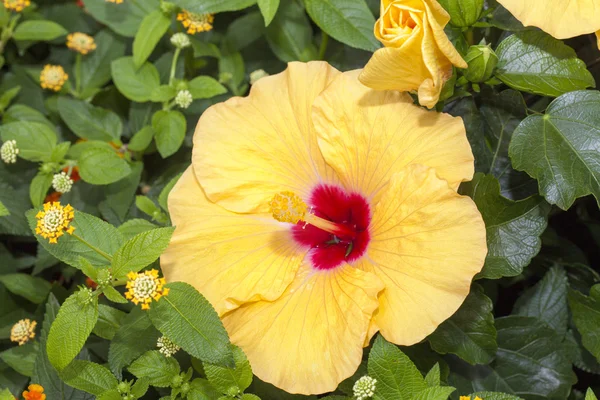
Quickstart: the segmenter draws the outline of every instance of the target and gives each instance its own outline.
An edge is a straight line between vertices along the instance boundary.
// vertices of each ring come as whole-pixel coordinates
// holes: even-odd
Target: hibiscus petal
[[[209,108],[201,117],[195,132],[192,162],[196,176],[209,199],[232,211],[239,212],[265,212],[273,195],[284,190],[290,190],[305,198],[315,184],[322,183],[335,183],[333,171],[325,163],[318,149],[315,132],[310,121],[310,109],[315,98],[339,72],[324,62],[298,63],[293,61],[283,73],[261,79],[253,87],[247,98],[235,97]]]
[[[173,189],[169,197],[169,208],[172,221],[176,228],[168,248],[161,257],[161,267],[167,281],[184,281],[194,286],[210,301],[220,315],[248,301],[277,299],[291,282],[306,252],[295,243],[290,232],[289,225],[276,222],[270,215],[244,215],[233,213],[209,201],[204,194],[194,175],[193,168],[189,167]]]
[[[362,347],[373,311],[377,308],[377,293],[384,287],[375,275],[353,268],[347,264],[331,270],[315,270],[305,264],[300,269],[294,281],[282,296],[274,302],[258,302],[245,305],[223,317],[223,322],[233,343],[241,347],[247,355],[255,375],[261,379],[291,393],[315,394],[333,391],[340,382],[354,373],[362,360]]]
[[[569,1],[561,0],[498,0],[498,2],[511,12],[523,25],[538,27],[558,39],[564,39],[586,34],[592,33],[600,29],[600,7],[597,0],[573,0]]]
[[[374,334],[378,328],[387,340],[402,345],[411,345],[418,342],[434,331],[437,326],[453,314],[468,295],[473,276],[481,270],[487,252],[485,225],[472,199],[458,194],[448,186],[447,182],[438,178],[434,170],[420,165],[411,165],[393,176],[380,201],[375,207],[372,223],[372,239],[366,256],[356,265],[362,269],[375,273],[385,284],[385,289],[379,297],[380,306],[373,319],[370,335]]]
[[[410,164],[421,164],[436,168],[440,177],[449,181],[452,187],[457,188],[460,182],[471,179],[474,171],[473,157],[462,120],[445,114],[426,111],[412,104],[410,96],[393,91],[375,91],[364,86],[357,80],[358,70],[342,74],[315,101],[313,118],[319,139],[319,146],[326,160],[337,172],[345,187],[371,197],[386,186],[393,173]]]

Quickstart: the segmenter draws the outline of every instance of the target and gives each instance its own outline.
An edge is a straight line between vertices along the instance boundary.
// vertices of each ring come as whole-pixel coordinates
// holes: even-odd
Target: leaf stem
[[[319,53],[318,58],[320,60],[324,60],[327,48],[329,36],[323,30],[322,32],[321,41],[319,49]]]
[[[71,235],[84,244],[112,263],[112,257],[108,254],[95,246],[91,244],[81,237],[74,233],[71,234]]]

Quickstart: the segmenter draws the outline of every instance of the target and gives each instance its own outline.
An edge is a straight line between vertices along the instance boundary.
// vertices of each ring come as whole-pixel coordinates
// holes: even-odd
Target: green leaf
[[[119,91],[128,99],[138,102],[143,102],[150,101],[152,93],[155,89],[160,86],[160,79],[158,71],[155,66],[147,62],[143,64],[140,68],[136,68],[132,57],[122,57],[112,62],[111,65],[112,78]]]
[[[514,167],[527,173],[538,180],[539,190],[549,203],[554,204],[565,210],[569,208],[577,198],[592,194],[600,203],[600,157],[596,150],[597,144],[600,140],[600,93],[596,91],[578,91],[566,94],[554,100],[548,107],[544,116],[534,115],[527,117],[514,132],[509,151]]]
[[[277,57],[283,62],[298,61],[306,62],[315,59],[317,55],[316,49],[312,42],[312,29],[309,21],[302,7],[295,2],[285,2],[280,5],[278,12],[272,22],[267,29],[266,38],[270,47]]]
[[[547,226],[547,217],[550,207],[541,197],[535,196],[518,202],[514,202],[500,196],[499,182],[492,176],[479,173],[474,176],[473,180],[461,187],[461,193],[466,194],[473,198],[484,220],[486,227],[488,252],[483,269],[476,277],[496,279],[505,276],[514,276],[519,275],[541,248],[540,236]]]
[[[204,14],[209,13],[215,14],[227,11],[238,11],[249,7],[256,3],[256,0],[229,0],[225,1],[219,0],[204,0],[200,2],[196,0],[172,0],[173,3],[184,9],[194,13]]]
[[[51,41],[67,34],[69,32],[60,25],[52,21],[40,20],[28,20],[19,24],[15,30],[12,36],[15,40],[20,41],[28,40],[29,41]]]
[[[120,327],[122,319],[123,319],[127,313],[106,305],[100,304],[98,307],[98,319],[94,327],[92,332],[103,339],[112,340]]]
[[[2,119],[4,124],[8,124],[12,122],[17,122],[21,121],[42,123],[48,126],[49,128],[54,129],[54,125],[40,112],[32,108],[22,104],[14,104],[7,110]]]
[[[4,389],[3,388],[0,392],[0,400],[14,400],[15,398],[12,394],[8,388]]]
[[[79,353],[95,325],[98,317],[98,298],[94,295],[89,303],[82,305],[78,297],[79,292],[76,292],[67,298],[61,307],[56,318],[52,324],[48,335],[47,348],[48,357],[52,365],[59,371],[65,368]],[[65,378],[64,380],[73,387],[80,388],[68,382]]]
[[[441,379],[440,376],[440,368],[439,363],[436,363],[425,376],[425,380],[426,382],[428,387],[433,387],[440,386]]]
[[[40,172],[32,179],[30,187],[30,199],[34,207],[40,207],[43,203],[47,193],[52,184],[53,176],[52,174],[45,174]]]
[[[588,388],[588,389],[585,396],[585,400],[597,400],[597,398],[595,394],[594,393],[591,388]]]
[[[170,290],[169,295],[161,297],[159,301],[152,305],[148,313],[154,325],[158,330],[191,355],[206,362],[227,366],[233,366],[233,357],[227,334],[217,314],[209,303],[197,290],[187,283],[179,282],[174,282],[166,285]]]
[[[503,82],[514,89],[542,95],[555,97],[568,92],[595,86],[595,82],[584,62],[578,59],[575,51],[562,42],[541,31],[527,31],[513,34],[501,42],[496,51],[499,58],[495,76]]]
[[[95,395],[97,396],[109,390],[116,388],[118,384],[117,380],[106,367],[86,360],[75,360],[60,372],[60,376],[68,385]]]
[[[25,298],[33,303],[40,304],[44,302],[51,289],[51,284],[45,280],[41,278],[34,277],[28,274],[17,273],[13,274],[0,275],[0,282],[12,293]]]
[[[217,81],[213,78],[208,76],[199,76],[188,82],[188,89],[192,95],[193,99],[200,99],[211,98],[218,95],[226,93],[227,89]]]
[[[131,168],[127,162],[114,151],[102,148],[90,148],[82,153],[79,159],[79,173],[83,181],[96,185],[102,185],[114,183],[128,176],[131,172]]]
[[[524,293],[515,304],[513,314],[522,316],[535,317],[543,321],[553,328],[562,337],[566,334],[568,325],[569,314],[567,301],[568,281],[564,269],[559,266],[554,266],[548,270],[543,279],[532,288]]]
[[[151,126],[145,126],[140,130],[133,136],[128,144],[128,149],[132,151],[137,151],[141,152],[145,151],[147,147],[151,144],[153,137],[154,139],[155,132]]]
[[[57,145],[53,150],[51,154],[50,158],[52,162],[58,163],[62,162],[66,155],[69,151],[71,146],[71,142],[62,142]]]
[[[58,100],[58,110],[62,119],[67,125],[71,131],[81,138],[91,140],[96,140],[109,142],[114,141],[119,139],[123,130],[122,123],[118,115],[109,110],[93,106],[86,102],[62,96]]]
[[[141,378],[140,380],[139,378],[131,388],[130,392],[136,399],[141,397],[146,393],[149,388],[149,380],[146,378]]]
[[[9,215],[0,218],[0,233],[27,236],[33,235],[27,226],[27,221],[25,217],[25,212],[30,208],[27,192],[22,190],[18,191],[14,190],[10,185],[0,180],[0,202],[10,211]]]
[[[471,364],[487,364],[493,359],[498,347],[496,341],[496,330],[494,326],[493,307],[492,301],[485,295],[482,288],[475,284],[464,302],[456,313],[450,318],[442,323],[428,338],[432,348],[437,352],[443,354],[450,353],[455,354]]]
[[[125,297],[118,291],[113,287],[109,286],[108,286],[103,289],[103,293],[109,301],[122,304],[128,303]]]
[[[130,239],[114,254],[112,262],[112,268],[113,276],[117,278],[122,278],[130,272],[137,272],[157,260],[168,245],[171,237],[175,228],[173,227],[164,227],[142,232]]]
[[[136,207],[141,211],[150,216],[153,216],[161,212],[159,208],[151,199],[146,196],[140,195],[136,195]]]
[[[38,342],[30,342],[20,346],[16,346],[0,352],[0,359],[7,364],[13,369],[22,375],[30,377],[33,375],[34,366],[38,351],[39,351],[39,346]]]
[[[219,398],[221,394],[212,387],[207,380],[199,378],[195,378],[190,384],[190,391],[187,396],[187,400],[211,400]]]
[[[450,394],[456,390],[454,387],[444,386],[438,386],[436,387],[430,387],[423,390],[417,393],[410,398],[413,400],[447,400]]]
[[[100,203],[99,207],[105,219],[116,224],[122,223],[125,219],[133,204],[135,194],[138,190],[141,177],[143,170],[143,164],[140,162],[133,162],[131,165],[131,173],[122,179],[106,186],[104,190],[105,196],[105,200]]]
[[[170,100],[174,98],[177,93],[176,89],[168,85],[162,85],[156,88],[151,92],[150,100],[154,102],[165,102]]]
[[[108,26],[117,33],[123,36],[130,37],[134,37],[141,23],[145,16],[159,8],[159,0],[125,1],[120,4],[110,3],[103,0],[84,0],[85,10],[89,12],[96,20]]]
[[[280,4],[280,0],[258,0],[257,2],[261,13],[264,19],[265,26],[268,26],[272,21],[275,15]]]
[[[460,27],[469,27],[475,23],[480,17],[484,3],[484,0],[440,0],[439,2],[449,14],[451,18],[450,23],[455,26]]]
[[[569,291],[569,303],[575,325],[582,337],[582,341],[585,348],[600,362],[600,284],[596,284],[590,291],[590,295],[586,296],[577,291],[573,290]]]
[[[368,365],[369,376],[377,380],[377,388],[375,394],[374,399],[379,400],[406,400],[411,399],[413,394],[425,390],[427,385],[423,377],[412,361],[396,346],[388,342],[380,335],[378,335],[369,354]]]
[[[211,385],[225,395],[230,387],[236,387],[242,392],[249,387],[252,381],[252,370],[248,360],[242,350],[236,346],[232,346],[233,356],[235,364],[235,368],[229,368],[208,363],[203,363],[204,370],[207,378]]]
[[[2,202],[0,202],[0,217],[7,216],[11,215],[10,214],[10,212]]]
[[[523,400],[520,397],[504,393],[496,392],[477,392],[470,395],[473,400],[476,396],[477,396],[483,399],[488,400]]]
[[[263,36],[265,32],[264,20],[259,12],[250,12],[250,13],[243,15],[231,22],[227,28],[226,34],[221,46],[226,52],[231,52],[240,51],[248,46]]]
[[[343,43],[353,47],[369,51],[375,51],[381,46],[375,38],[373,31],[375,20],[365,1],[361,0],[348,1],[344,0],[305,0],[306,10],[313,21],[325,32],[335,39]]]
[[[111,62],[116,59],[122,57],[125,53],[125,42],[123,38],[114,34],[108,29],[104,29],[97,33],[94,37],[97,47],[92,53],[85,56],[82,62],[81,85],[83,89],[83,93],[82,97],[87,98],[95,90],[102,87],[111,80]]]
[[[142,219],[134,218],[136,219],[131,219],[122,224],[118,229],[122,234],[125,239],[129,239],[140,233],[153,229],[157,228],[157,226],[149,221]]]
[[[153,326],[147,313],[138,308],[135,308],[121,320],[121,326],[110,343],[108,358],[111,371],[121,380],[122,375],[122,369],[145,352],[156,348],[158,339],[160,334]]]
[[[138,378],[148,378],[151,385],[158,387],[166,387],[170,386],[172,379],[179,374],[180,370],[178,362],[172,357],[166,357],[158,351],[154,350],[145,353],[130,365],[128,369],[132,374]]]
[[[21,86],[16,86],[6,91],[0,95],[0,110],[5,110],[12,101],[19,93],[21,89]]]
[[[158,150],[160,154],[164,159],[174,154],[181,146],[185,137],[187,126],[185,117],[180,111],[158,111],[153,115],[152,122],[152,127],[155,132],[155,139]]]
[[[138,68],[146,61],[164,34],[165,34],[169,27],[172,19],[168,17],[160,10],[155,10],[144,17],[135,36],[133,44],[133,59],[135,67]]]
[[[21,121],[10,123],[0,126],[0,136],[4,142],[11,140],[15,140],[19,149],[19,157],[29,161],[48,161],[53,150],[57,142],[57,136],[53,129],[49,128],[45,123]]]

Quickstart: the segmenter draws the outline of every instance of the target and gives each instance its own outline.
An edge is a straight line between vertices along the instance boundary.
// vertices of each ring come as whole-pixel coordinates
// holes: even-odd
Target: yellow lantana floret
[[[460,400],[471,400],[471,397],[469,396],[460,396]],[[473,399],[476,400],[484,400],[478,396],[477,396]]]
[[[57,243],[57,239],[62,236],[66,232],[71,235],[76,228],[70,224],[74,217],[74,209],[69,205],[63,207],[59,202],[48,202],[44,204],[44,210],[37,213],[36,217],[37,219],[36,234],[40,235],[51,243]]]
[[[77,33],[72,33],[67,36],[67,47],[70,49],[85,55],[95,50],[96,46],[94,38],[84,33],[76,32]]]
[[[62,66],[58,65],[46,65],[42,71],[40,75],[40,83],[41,87],[45,89],[49,89],[57,92],[61,90],[62,87],[68,79],[68,74],[64,70]]]
[[[4,8],[18,12],[24,11],[23,10],[30,5],[30,0],[4,0]]]
[[[119,4],[123,3],[123,0],[104,0],[107,2]]]
[[[23,391],[23,398],[26,400],[45,400],[47,395],[43,393],[44,389],[41,385],[37,384],[31,384],[28,386],[28,390]]]
[[[127,274],[128,280],[126,286],[128,290],[125,294],[126,298],[130,300],[136,305],[140,303],[142,304],[142,309],[150,309],[149,305],[153,300],[158,301],[163,296],[167,296],[169,289],[163,287],[166,283],[164,278],[158,278],[158,270],[152,269],[152,270],[141,272],[142,273],[131,272]]]
[[[11,329],[10,340],[14,342],[18,342],[20,346],[24,344],[35,337],[35,330],[37,323],[36,321],[32,321],[29,319],[23,319],[15,323]]]
[[[183,10],[177,16],[177,20],[182,22],[182,24],[187,30],[187,34],[194,34],[200,32],[209,31],[213,28],[212,24],[214,20],[214,14],[201,14],[193,13]]]

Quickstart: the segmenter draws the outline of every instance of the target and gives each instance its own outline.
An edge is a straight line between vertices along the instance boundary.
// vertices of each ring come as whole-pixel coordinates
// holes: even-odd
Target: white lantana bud
[[[159,347],[159,352],[161,353],[166,357],[170,357],[180,350],[180,347],[178,346],[165,336],[162,336],[158,339],[157,344],[158,349]]]
[[[267,76],[269,76],[269,74],[265,71],[262,69],[258,69],[260,70],[256,70],[250,73],[249,78],[250,76],[250,83],[251,85],[255,84],[258,80]]]
[[[7,140],[0,148],[0,157],[2,161],[8,164],[16,163],[17,159],[17,155],[19,154],[19,149],[17,148],[17,144],[15,140]]]
[[[182,90],[177,93],[177,94],[175,98],[175,104],[184,109],[188,108],[191,104],[193,102],[193,98],[191,93],[187,90]]]
[[[52,186],[56,192],[63,193],[61,194],[67,193],[70,191],[73,185],[73,181],[65,172],[61,172],[54,175],[52,181]]]
[[[357,400],[364,400],[373,397],[376,388],[376,384],[377,380],[368,376],[364,376],[357,380],[353,387],[353,393],[356,399]]]
[[[171,38],[170,40],[173,46],[177,48],[182,49],[187,47],[191,45],[191,42],[188,36],[184,33],[175,33]]]

